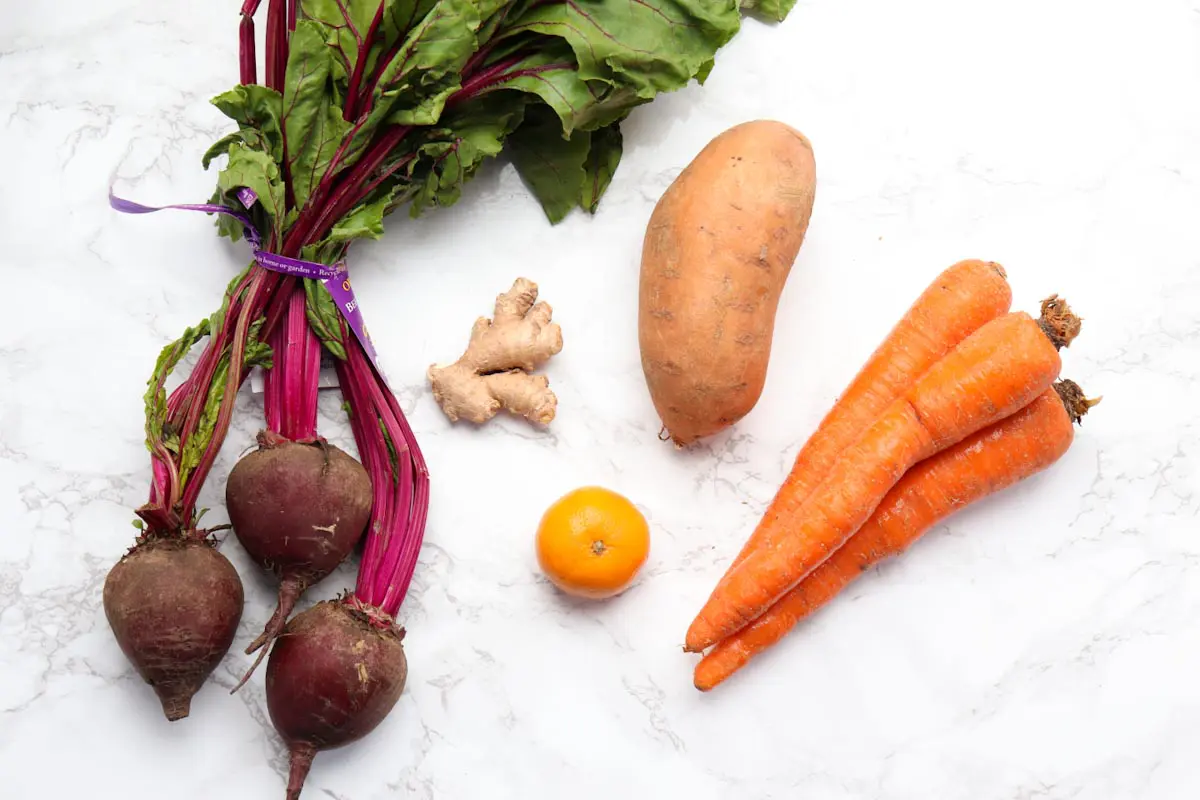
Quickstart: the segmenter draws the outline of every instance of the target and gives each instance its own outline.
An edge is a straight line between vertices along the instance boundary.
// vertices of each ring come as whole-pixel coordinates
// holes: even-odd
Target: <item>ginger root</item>
[[[491,419],[502,408],[540,424],[548,424],[555,416],[557,399],[548,386],[547,377],[528,374],[562,349],[562,336],[560,326],[551,322],[552,309],[546,302],[537,302],[537,285],[525,278],[518,278],[509,291],[497,297],[492,321],[482,316],[474,324],[467,349],[459,360],[448,366],[431,365],[427,373],[435,398],[451,422],[464,418],[478,424]]]

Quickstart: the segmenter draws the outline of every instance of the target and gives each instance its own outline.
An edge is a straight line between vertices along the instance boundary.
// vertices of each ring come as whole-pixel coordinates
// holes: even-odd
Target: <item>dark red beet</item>
[[[403,634],[383,612],[344,601],[325,601],[302,613],[289,622],[272,649],[266,673],[266,693],[270,719],[289,747],[291,764],[287,793],[288,800],[297,799],[316,752],[350,743],[370,733],[392,709],[402,693],[408,673],[402,642]]]
[[[232,564],[209,543],[202,538],[158,537],[139,543],[114,566],[107,577],[102,595],[106,616],[120,646],[145,681],[155,689],[168,720],[174,721],[188,716],[191,699],[228,651],[242,614],[244,597],[242,584]]]
[[[320,439],[304,443],[294,442],[266,430],[258,435],[259,448],[239,461],[230,473],[226,490],[227,509],[236,536],[253,560],[281,580],[278,607],[262,634],[245,650],[248,654],[270,643],[280,633],[299,596],[311,585],[328,575],[347,557],[362,536],[370,514],[372,499],[370,478],[361,464],[338,448]]]

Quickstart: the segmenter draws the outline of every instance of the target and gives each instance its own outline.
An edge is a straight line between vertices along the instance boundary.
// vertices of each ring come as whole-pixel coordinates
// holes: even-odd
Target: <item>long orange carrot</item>
[[[916,463],[1021,409],[1052,384],[1062,364],[1057,351],[1078,333],[1078,321],[1055,297],[1043,305],[1055,312],[1036,321],[1024,312],[1011,313],[987,323],[931,368],[914,386],[897,399],[838,461],[797,512],[781,522],[786,532],[772,547],[753,551],[720,582],[688,631],[684,649],[698,653],[750,623],[841,546],[861,526],[904,473]]]
[[[934,364],[980,327],[1010,310],[1012,295],[1004,270],[999,264],[967,259],[948,267],[930,284],[868,360],[797,455],[784,487],[776,496],[732,566],[739,564],[751,550],[770,545],[782,532],[781,520],[789,519],[827,473],[843,450],[854,443],[888,406]]]
[[[718,643],[695,667],[694,682],[697,689],[708,691],[732,675],[756,655],[779,641],[800,621],[822,607],[869,568],[883,560],[898,555],[938,523],[961,508],[1038,473],[1060,459],[1073,441],[1073,423],[1078,421],[1096,401],[1086,400],[1078,385],[1064,379],[1015,414],[914,466],[889,492],[868,521],[845,544],[753,623]]]

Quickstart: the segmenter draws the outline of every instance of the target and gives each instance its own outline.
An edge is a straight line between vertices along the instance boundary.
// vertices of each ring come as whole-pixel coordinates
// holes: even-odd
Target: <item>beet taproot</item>
[[[290,620],[272,648],[266,674],[266,696],[270,718],[289,748],[290,764],[287,800],[297,799],[316,753],[354,742],[374,730],[397,703],[407,679],[407,664],[402,642],[404,634],[386,614],[353,600],[334,600],[321,602]]]
[[[372,505],[371,479],[361,464],[343,451],[321,439],[298,443],[266,430],[258,435],[258,449],[239,460],[229,475],[226,491],[227,510],[235,534],[251,558],[281,581],[277,608],[260,636],[245,650],[249,654],[269,644],[281,632],[298,598],[308,587],[330,574],[352,551],[366,528]],[[247,674],[247,678],[261,662],[261,655]]]
[[[110,570],[103,589],[103,602],[107,619],[121,648],[143,679],[156,691],[167,719],[174,722],[189,715],[191,699],[231,647],[245,602],[242,583],[231,563],[203,537],[145,537]]]

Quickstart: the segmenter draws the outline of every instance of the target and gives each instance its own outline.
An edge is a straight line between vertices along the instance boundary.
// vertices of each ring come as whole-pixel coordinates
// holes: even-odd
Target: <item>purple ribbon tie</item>
[[[366,330],[361,309],[354,295],[345,264],[327,265],[272,253],[263,249],[261,236],[247,215],[219,204],[176,204],[157,207],[148,206],[117,197],[110,188],[109,203],[116,211],[132,214],[145,214],[170,209],[186,210],[225,214],[243,223],[245,237],[251,246],[256,263],[268,270],[291,276],[322,281],[377,371],[383,374],[378,365],[376,350]],[[253,190],[244,187],[238,190],[238,198],[248,209],[258,200]]]

